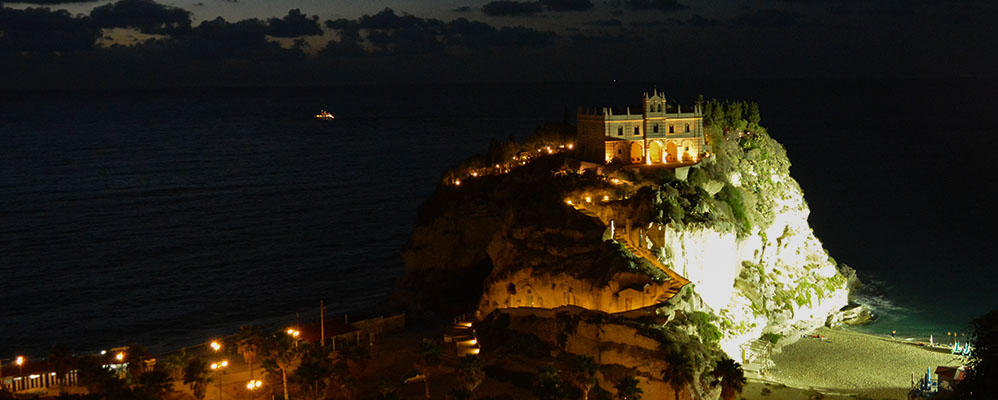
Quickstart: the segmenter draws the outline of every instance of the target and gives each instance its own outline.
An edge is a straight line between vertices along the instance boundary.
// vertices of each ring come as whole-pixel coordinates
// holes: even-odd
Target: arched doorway
[[[636,141],[631,144],[630,159],[630,163],[638,163],[642,162],[643,158],[643,145],[639,142]]]
[[[692,142],[686,140],[682,142],[682,151],[683,149],[682,157],[682,161],[687,162],[693,162],[692,152],[693,150],[692,146]]]
[[[674,142],[669,142],[666,147],[667,154],[666,155],[666,161],[669,162],[677,161],[676,157],[679,153],[677,151],[677,147]]]
[[[656,163],[663,162],[662,146],[661,142],[656,140],[649,143],[649,157],[652,163]]]

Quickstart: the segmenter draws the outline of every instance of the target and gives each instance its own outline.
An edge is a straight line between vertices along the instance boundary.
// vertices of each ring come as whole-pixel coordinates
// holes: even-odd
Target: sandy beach
[[[961,365],[962,359],[940,349],[930,349],[909,341],[860,333],[839,329],[820,329],[815,333],[828,339],[804,338],[783,348],[782,353],[773,356],[774,365],[760,379],[751,379],[743,392],[744,399],[807,399],[821,392],[825,399],[849,398],[890,399],[905,399],[910,386],[913,372],[917,378],[925,373],[926,368],[942,365]]]

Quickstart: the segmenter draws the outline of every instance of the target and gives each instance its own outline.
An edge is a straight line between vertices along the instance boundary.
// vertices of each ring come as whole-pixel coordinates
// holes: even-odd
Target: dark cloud
[[[622,21],[618,19],[607,19],[605,20],[594,20],[587,23],[588,25],[608,27],[618,27],[623,25]]]
[[[773,9],[757,9],[740,15],[729,21],[729,25],[736,27],[742,27],[768,29],[788,28],[799,24],[802,15],[795,12]]]
[[[506,0],[497,0],[486,4],[482,9],[484,14],[490,16],[528,16],[540,13],[544,10],[540,2],[522,2]]]
[[[454,12],[464,13],[465,12],[469,12],[471,11],[471,7],[467,6],[462,6],[451,10]]]
[[[52,11],[47,8],[28,8],[24,10],[19,10],[8,8],[0,8],[0,53],[18,53],[22,52],[43,53],[76,51],[92,49],[96,40],[100,37],[100,30],[93,25],[89,17],[75,17],[65,10]]]
[[[172,33],[190,29],[191,23],[190,12],[179,8],[164,6],[150,0],[121,0],[114,3],[96,7],[91,11],[90,16],[96,26],[101,28],[134,27],[145,33],[155,34],[160,33]]]
[[[323,31],[318,23],[319,17],[315,16],[310,17],[304,14],[298,9],[291,9],[283,19],[271,18],[267,20],[268,29],[267,34],[276,37],[289,38],[314,35],[321,35]]]
[[[541,0],[540,3],[550,11],[585,11],[594,8],[594,4],[589,0]]]
[[[364,15],[357,20],[358,27],[364,29],[395,29],[408,28],[418,26],[438,26],[442,24],[439,20],[431,19],[425,19],[410,15],[397,16],[391,8],[387,8],[374,15]]]
[[[683,10],[689,8],[688,6],[680,3],[676,0],[615,0],[609,4],[616,8],[621,8],[634,11],[649,11],[653,10],[658,11],[674,11]]]
[[[573,46],[584,49],[603,48],[611,47],[609,48],[631,45],[641,40],[641,37],[635,35],[630,33],[624,33],[620,34],[579,34],[571,35],[569,38]]]
[[[721,21],[704,17],[698,14],[694,14],[691,18],[686,21],[687,25],[695,27],[708,27],[721,25]]]
[[[73,3],[85,3],[96,2],[100,0],[19,0],[15,2],[18,3],[26,4],[47,5],[69,4]],[[0,2],[1,6],[3,2]]]
[[[876,7],[863,10],[866,14],[877,17],[887,17],[892,18],[909,17],[915,15],[915,11],[911,8],[893,7]]]

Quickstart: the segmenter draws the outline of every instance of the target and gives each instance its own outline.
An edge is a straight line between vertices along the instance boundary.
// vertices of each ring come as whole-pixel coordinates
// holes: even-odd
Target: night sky
[[[716,0],[547,0],[533,1],[429,0],[356,1],[338,0],[152,0],[88,1],[37,0],[17,3],[0,1],[0,89],[318,85],[352,83],[531,82],[548,81],[658,81],[671,79],[951,77],[995,77],[998,72],[998,4],[989,0],[782,0],[760,1]]]

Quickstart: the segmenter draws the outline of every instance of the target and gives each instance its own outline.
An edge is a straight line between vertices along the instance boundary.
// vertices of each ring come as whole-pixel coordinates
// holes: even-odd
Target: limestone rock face
[[[781,146],[762,132],[730,141],[719,136],[711,145],[718,153],[690,170],[686,180],[631,179],[632,184],[619,184],[617,177],[564,169],[564,159],[541,159],[502,175],[463,180],[460,187],[442,185],[423,207],[412,238],[403,253],[407,275],[396,293],[396,301],[444,310],[476,311],[480,317],[498,309],[550,309],[569,305],[618,315],[651,308],[668,313],[663,304],[681,290],[692,288],[698,300],[692,309],[713,315],[721,334],[719,347],[739,363],[746,347],[766,333],[792,335],[824,325],[830,316],[848,304],[847,282],[808,225],[809,210],[798,184],[789,176],[789,163]]]

